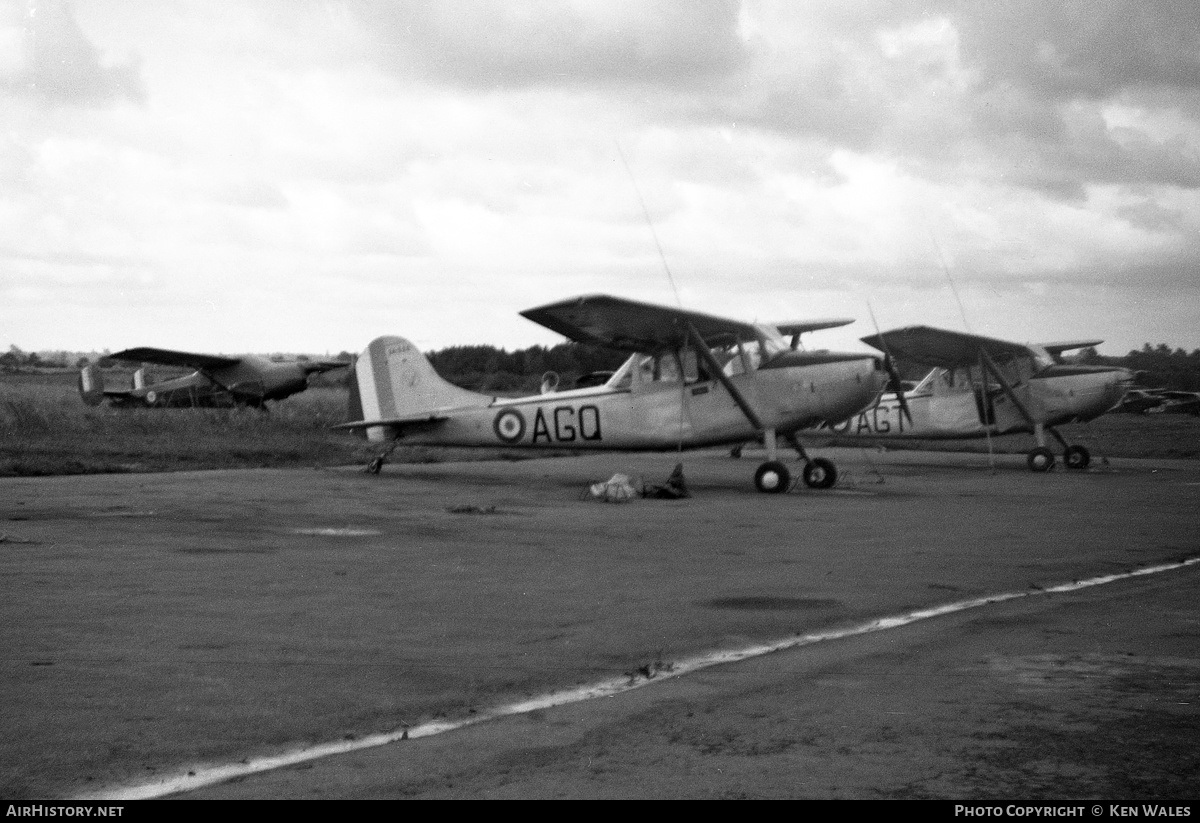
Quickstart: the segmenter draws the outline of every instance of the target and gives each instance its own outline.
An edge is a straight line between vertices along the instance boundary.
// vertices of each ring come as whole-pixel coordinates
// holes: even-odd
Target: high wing
[[[828,319],[782,323],[774,324],[782,336],[792,336],[815,331],[844,326],[855,322],[853,318],[838,318],[834,319]]]
[[[153,363],[161,365],[187,367],[199,370],[212,369],[236,365],[243,358],[218,355],[201,354],[146,347],[138,347],[124,350],[112,355],[113,359],[128,361]]]
[[[971,334],[944,330],[923,326],[912,326],[860,338],[863,342],[895,358],[948,369],[979,364],[981,349],[996,362],[1013,359],[1014,357],[1031,354],[1027,345]]]
[[[1067,341],[1042,344],[1043,348],[1052,355],[1057,356],[1067,351],[1097,346],[1104,342],[1103,340],[1087,340],[1083,341]]]
[[[650,304],[604,295],[586,295],[519,312],[525,317],[577,342],[594,344],[625,351],[651,353],[681,347],[689,338],[688,325],[693,326],[706,345],[715,346],[759,339],[761,333],[754,324],[712,316],[698,312]]]
[[[340,368],[350,367],[352,364],[350,361],[338,360],[331,361],[327,360],[296,360],[296,365],[300,366],[304,370],[306,374],[319,373]]]

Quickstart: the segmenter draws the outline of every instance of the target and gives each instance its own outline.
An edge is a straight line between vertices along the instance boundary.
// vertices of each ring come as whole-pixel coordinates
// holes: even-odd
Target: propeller
[[[915,425],[905,397],[904,385],[887,346],[886,340],[881,332],[869,300],[867,300],[868,308],[877,336],[881,342],[885,356],[883,362],[884,369],[888,375],[889,381],[884,390],[893,392],[898,401],[902,416],[907,419],[910,426]]]
[[[892,358],[886,350],[883,365],[889,377],[889,381],[885,389],[894,393],[898,401],[902,414],[912,427],[913,419],[905,397],[905,387]]]

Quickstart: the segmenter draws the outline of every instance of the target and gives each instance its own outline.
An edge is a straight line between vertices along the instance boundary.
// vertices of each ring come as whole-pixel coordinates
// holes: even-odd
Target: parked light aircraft
[[[307,388],[309,375],[349,366],[348,361],[300,360],[281,361],[257,355],[231,356],[202,354],[143,347],[128,349],[111,355],[111,359],[196,369],[192,374],[146,385],[144,369],[135,370],[130,389],[105,389],[102,371],[95,365],[84,366],[79,377],[79,391],[85,403],[94,406],[106,399],[118,406],[174,407],[245,406],[262,407],[265,401],[282,399]]]
[[[1063,362],[1061,353],[1100,344],[1098,340],[1025,345],[976,335],[915,325],[862,338],[864,342],[894,358],[935,367],[914,388],[883,393],[879,404],[828,427],[841,438],[880,441],[902,438],[921,439],[975,438],[1019,432],[1032,433],[1038,445],[1027,456],[1028,467],[1035,472],[1049,471],[1055,464],[1055,455],[1045,446],[1047,430],[1064,448],[1064,464],[1071,469],[1085,469],[1091,461],[1086,447],[1068,444],[1054,427],[1064,423],[1090,420],[1107,412],[1119,401],[1134,380],[1134,373],[1121,367],[1077,365]]]
[[[1140,414],[1155,413],[1176,413],[1200,416],[1200,393],[1165,389],[1130,389],[1112,411],[1118,413],[1135,413]]]
[[[1157,390],[1156,392],[1161,399],[1161,403],[1151,411],[1155,413],[1168,413],[1189,414],[1193,416],[1200,416],[1200,393],[1194,392],[1166,390]]]
[[[545,381],[541,395],[517,398],[492,397],[457,387],[442,379],[412,343],[395,336],[377,338],[357,359],[351,384],[351,421],[337,428],[364,430],[370,440],[393,442],[368,468],[377,473],[388,454],[399,443],[559,449],[666,450],[700,447],[762,438],[769,458],[755,472],[757,490],[776,494],[789,489],[791,475],[776,453],[777,434],[796,444],[793,433],[826,420],[842,420],[873,404],[888,380],[884,359],[874,354],[800,350],[797,343],[802,333],[849,324],[851,319],[760,325],[603,295],[577,297],[521,312],[523,316],[573,340],[631,352],[628,360],[602,384],[553,392],[553,380]],[[836,482],[836,467],[825,458],[812,459],[799,447],[804,464],[802,476],[808,487],[827,488]]]
[[[1162,406],[1164,399],[1151,389],[1134,389],[1129,390],[1110,411],[1110,413],[1132,414],[1145,414]]]

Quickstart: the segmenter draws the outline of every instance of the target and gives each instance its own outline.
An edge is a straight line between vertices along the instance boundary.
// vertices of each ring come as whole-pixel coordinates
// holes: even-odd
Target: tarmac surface
[[[762,496],[752,489],[759,454],[602,455],[521,461],[388,466],[377,478],[356,470],[270,470],[0,480],[0,635],[8,652],[0,692],[0,797],[341,798],[919,798],[1170,802],[1193,799],[1200,781],[1200,538],[1200,461],[1120,460],[1082,472],[1029,473],[1021,456],[970,455],[827,449],[843,474],[837,489]],[[621,472],[659,484],[681,460],[692,498],[607,504],[589,497],[586,487]],[[601,683],[625,684],[609,696],[491,717],[497,707]],[[252,774],[254,764],[332,743],[370,746]],[[686,661],[773,643],[795,647],[684,672]],[[966,602],[976,605],[912,621],[898,618]],[[210,768],[234,768],[204,786]]]

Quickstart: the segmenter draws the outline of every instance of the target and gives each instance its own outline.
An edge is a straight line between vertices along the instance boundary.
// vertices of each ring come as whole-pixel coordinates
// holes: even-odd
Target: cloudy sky
[[[848,315],[858,323],[813,337],[814,344],[847,348],[872,330],[871,308],[883,328],[923,323],[1030,342],[1103,337],[1102,354],[1122,354],[1147,342],[1200,349],[1200,4],[1192,0],[820,1],[572,0],[0,0],[0,349],[114,350],[135,344],[227,353],[358,351],[379,334],[402,334],[426,349],[479,342],[514,348],[562,340],[517,315],[520,310],[578,294],[602,292],[761,322]]]

